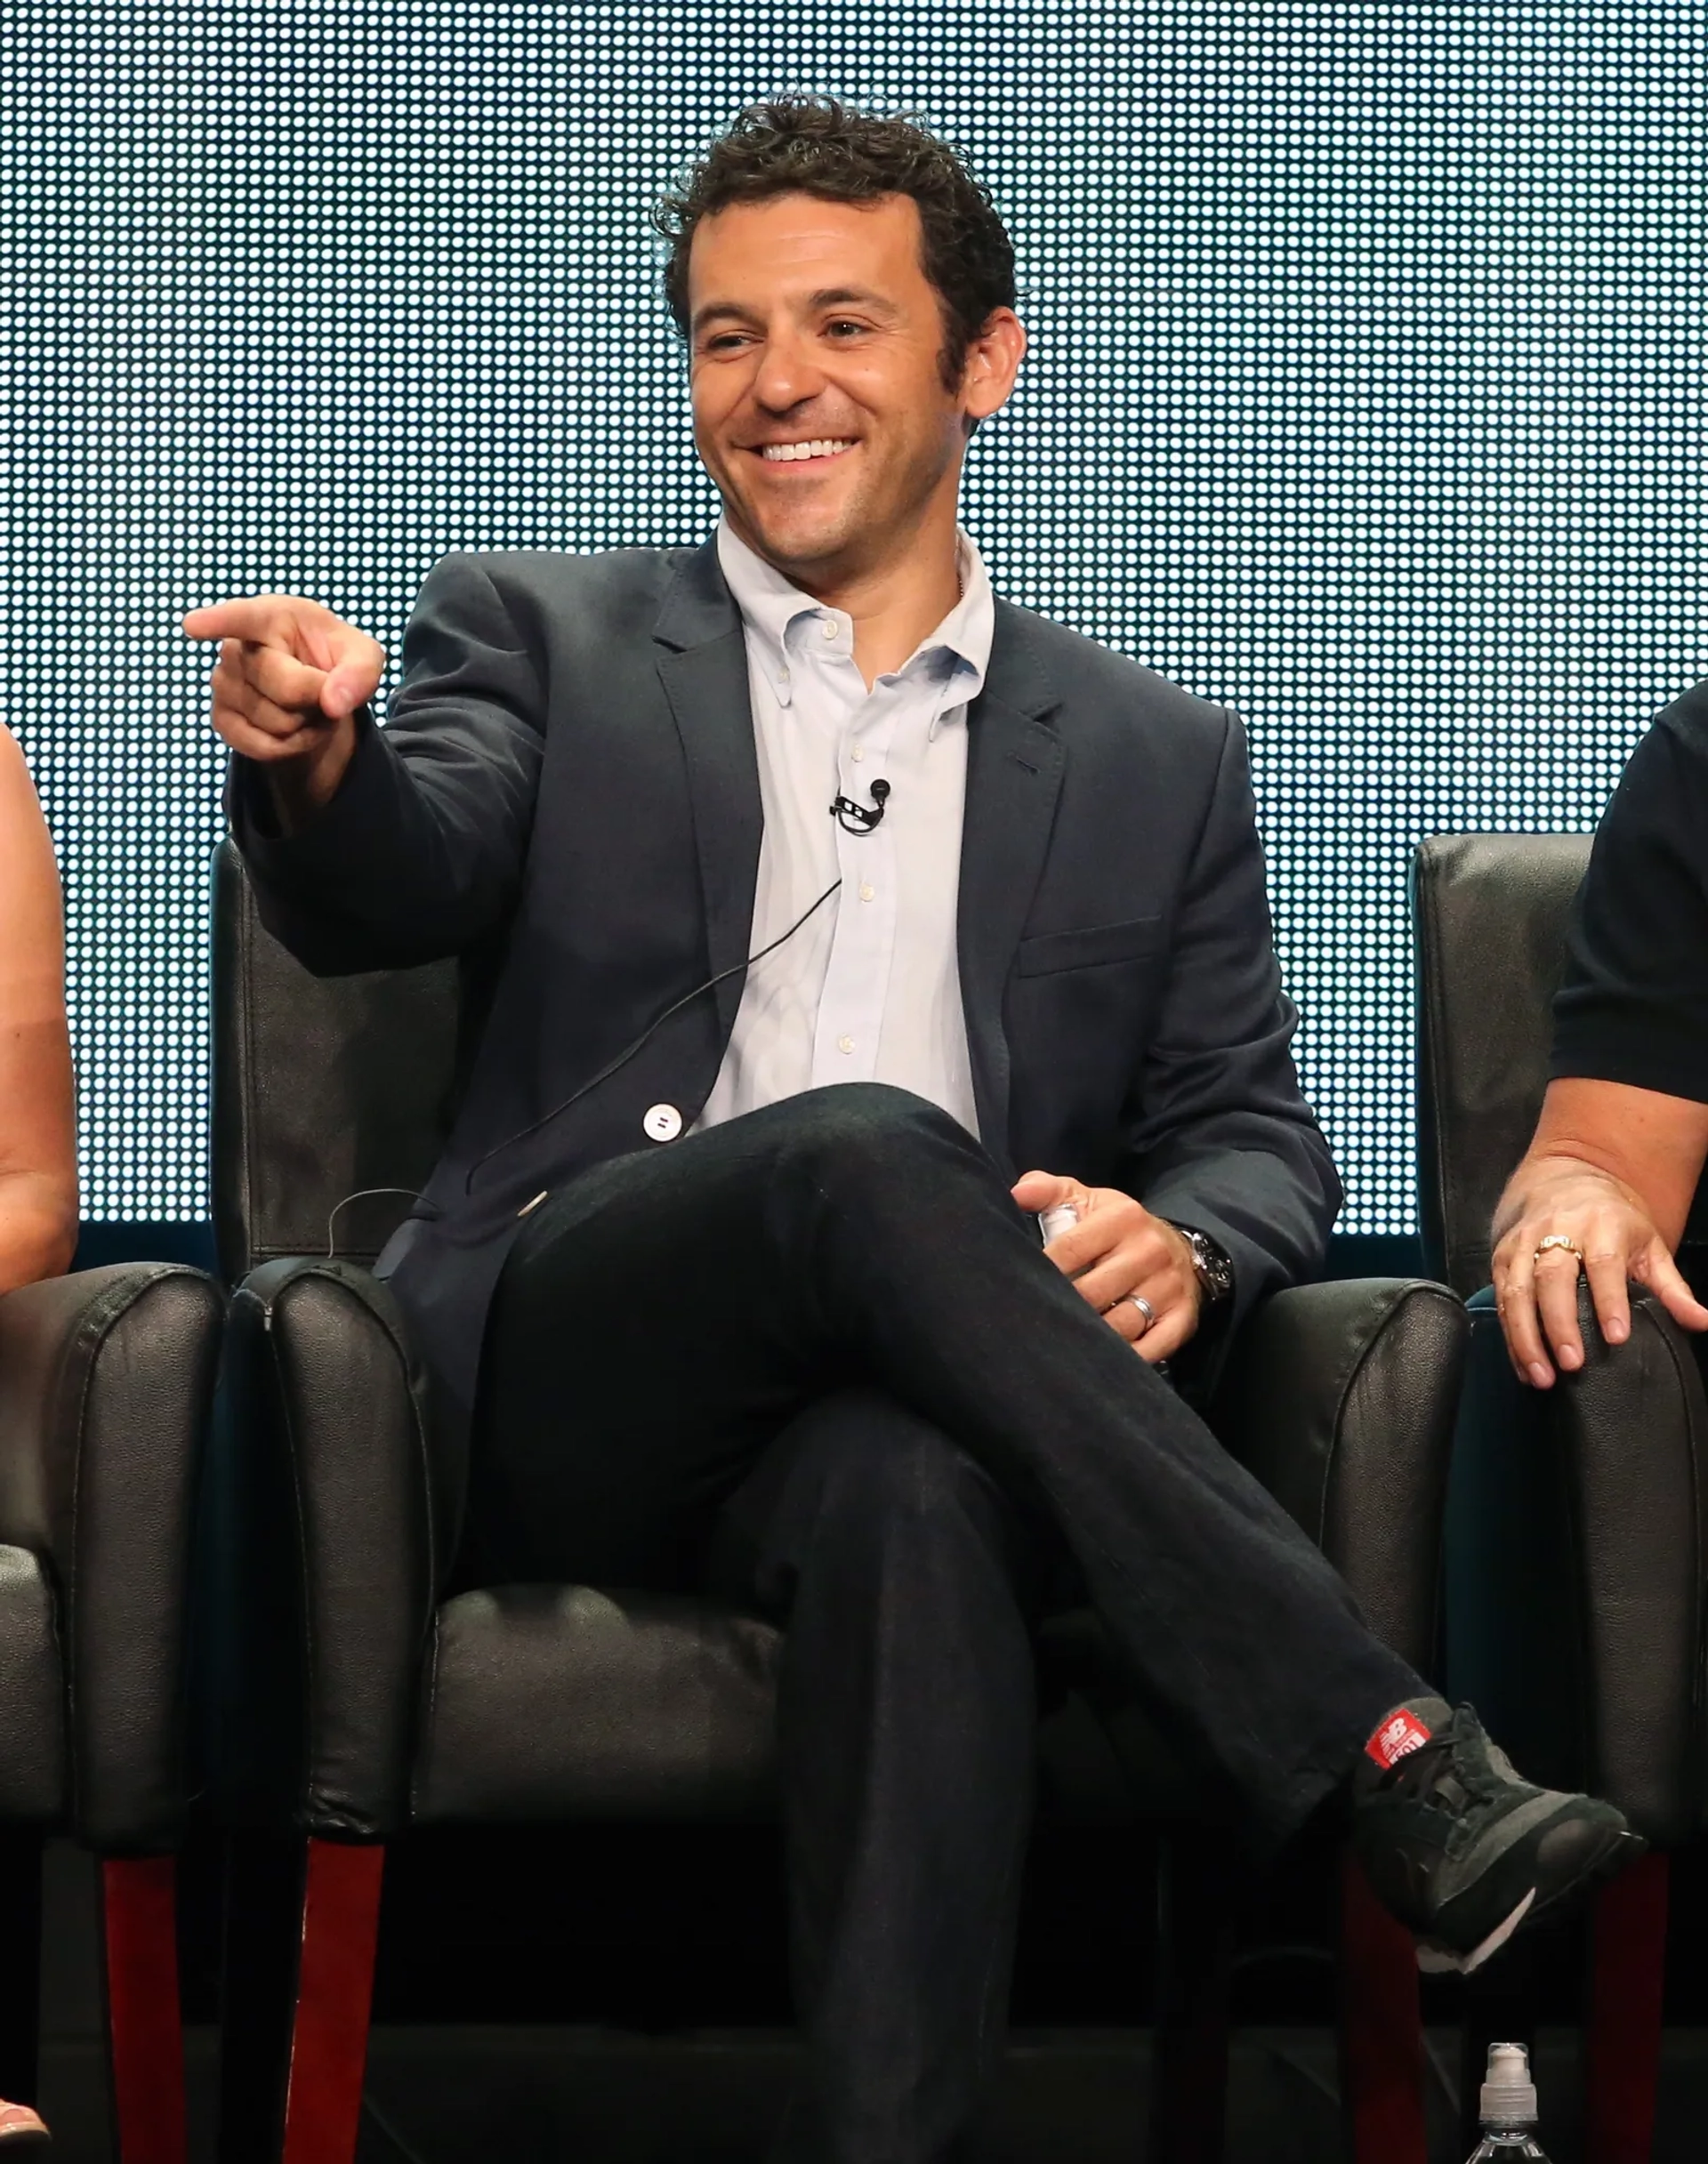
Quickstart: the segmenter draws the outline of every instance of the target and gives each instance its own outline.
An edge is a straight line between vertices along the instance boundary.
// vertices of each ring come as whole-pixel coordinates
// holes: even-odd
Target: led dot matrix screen
[[[230,593],[282,588],[314,595],[395,648],[414,589],[445,549],[691,542],[709,529],[714,503],[688,444],[684,361],[664,312],[645,208],[666,177],[747,100],[788,86],[922,114],[967,149],[1015,235],[1033,353],[1013,406],[972,446],[965,508],[1000,590],[1239,708],[1251,728],[1285,969],[1304,1013],[1301,1064],[1348,1181],[1347,1231],[1402,1231],[1413,1225],[1406,857],[1431,831],[1589,827],[1643,725],[1704,670],[1703,4],[1683,0],[1554,4],[1034,4],[1031,0],[673,0],[671,5],[283,0],[2,4],[5,251],[4,709],[37,774],[67,881],[89,1217],[187,1219],[205,1213],[206,860],[219,833],[219,755],[204,720],[207,660],[175,633],[181,608]]]

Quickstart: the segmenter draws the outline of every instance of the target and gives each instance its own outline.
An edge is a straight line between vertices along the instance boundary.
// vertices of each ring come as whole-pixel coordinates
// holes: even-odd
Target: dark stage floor
[[[655,2039],[580,2028],[386,2026],[376,2032],[370,2066],[370,2112],[358,2164],[761,2164],[764,2136],[787,2071],[789,2042],[782,2031],[703,2031]],[[1011,2050],[991,2130],[990,2164],[1141,2164],[1149,2043],[1140,2031],[1024,2032]],[[1333,2039],[1320,2028],[1248,2031],[1237,2040],[1230,2084],[1228,2164],[1335,2164],[1339,2156]],[[1669,2031],[1654,2164],[1700,2164],[1708,2112],[1708,2030]],[[44,2068],[56,2129],[55,2164],[109,2164],[94,2046],[52,2047]],[[1576,2040],[1567,2031],[1545,2031],[1538,2055],[1544,2143],[1552,2164],[1576,2164]],[[1447,2091],[1457,2038],[1434,2031],[1431,2164],[1462,2164]],[[209,2160],[214,2036],[199,2028],[190,2035],[194,2164]]]
[[[583,1830],[563,1836],[417,1837],[390,1854],[363,2164],[760,2164],[790,2062],[782,1894],[773,1836],[762,1830]],[[1034,1846],[1015,1990],[1014,2040],[992,2119],[990,2164],[1142,2164],[1148,2085],[1156,1859],[1154,1844],[1118,1830],[1043,1828]],[[1337,2164],[1339,2140],[1325,1858],[1305,1856],[1253,1894],[1234,1993],[1238,2027],[1230,2082],[1228,2164]],[[88,1858],[56,1841],[48,1854],[43,2102],[56,2129],[58,2164],[110,2164],[101,2071],[93,1873]],[[1675,1858],[1664,2074],[1655,2164],[1701,2164],[1708,2097],[1708,1843]],[[1504,2005],[1534,2007],[1543,2024],[1538,2064],[1546,2147],[1553,2164],[1579,2157],[1575,2019],[1583,1999],[1584,1938],[1580,1918],[1528,1933],[1488,1974],[1500,1993],[1483,2011],[1499,2029],[1511,2028]],[[210,2160],[222,1850],[203,1828],[183,1858],[181,1932],[197,2164]],[[1430,2054],[1431,2164],[1462,2164],[1454,2100],[1462,1983],[1438,1978],[1423,1992]]]

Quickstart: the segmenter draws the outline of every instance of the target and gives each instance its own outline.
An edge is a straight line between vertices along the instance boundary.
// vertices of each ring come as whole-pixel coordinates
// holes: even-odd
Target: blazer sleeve
[[[1229,1252],[1237,1272],[1232,1324],[1266,1293],[1317,1274],[1342,1194],[1326,1145],[1301,1090],[1290,1049],[1297,1013],[1280,985],[1244,730],[1230,712],[1214,785],[1175,921],[1169,973],[1158,1024],[1145,1050],[1121,1185],[1156,1214],[1204,1231]]]
[[[229,821],[252,876],[263,923],[311,970],[323,975],[412,966],[457,953],[497,927],[511,911],[521,880],[544,750],[545,699],[540,662],[517,632],[486,560],[454,554],[429,574],[405,634],[402,679],[383,729],[366,710],[359,720],[356,752],[334,800],[304,828],[286,838],[275,823],[264,767],[238,757],[232,760],[226,796]]]

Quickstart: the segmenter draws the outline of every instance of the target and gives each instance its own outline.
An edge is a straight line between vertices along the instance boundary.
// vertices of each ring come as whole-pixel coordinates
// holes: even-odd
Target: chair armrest
[[[211,1608],[203,1673],[209,1780],[228,1812],[246,1822],[352,1838],[383,1838],[407,1819],[419,1679],[441,1582],[452,1558],[465,1468],[428,1420],[423,1376],[410,1354],[402,1316],[383,1285],[358,1266],[329,1259],[285,1259],[256,1269],[233,1295],[221,1412],[211,1455],[205,1577]]]
[[[1434,1662],[1442,1524],[1454,1416],[1463,1368],[1469,1325],[1462,1302],[1445,1287],[1416,1279],[1374,1279],[1320,1283],[1281,1291],[1259,1308],[1239,1332],[1210,1415],[1213,1429],[1334,1563],[1379,1637],[1425,1673]]]
[[[176,1841],[186,1802],[186,1666],[192,1522],[198,1470],[219,1356],[223,1297],[205,1274],[179,1266],[144,1263],[108,1267],[38,1283],[0,1296],[0,1541],[33,1551],[46,1564],[57,1593],[68,1716],[72,1825],[83,1838],[106,1850],[160,1850]]]
[[[1623,1347],[1609,1347],[1601,1336],[1586,1288],[1581,1288],[1579,1317],[1586,1364],[1547,1392],[1546,1412],[1563,1455],[1578,1611],[1587,1781],[1624,1810],[1649,1839],[1680,1841],[1701,1827],[1704,1803],[1703,1674],[1705,1578],[1708,1574],[1708,1407],[1694,1346],[1652,1294],[1631,1286],[1631,1335]]]

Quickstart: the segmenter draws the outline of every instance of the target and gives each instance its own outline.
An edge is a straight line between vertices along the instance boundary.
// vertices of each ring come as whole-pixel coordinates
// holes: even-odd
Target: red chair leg
[[[1415,1945],[1412,1936],[1381,1908],[1357,1862],[1348,1856],[1342,1874],[1341,2055],[1342,2097],[1355,2164],[1427,2164],[1422,2028]]]
[[[1660,2058],[1670,1862],[1665,1854],[1650,1853],[1601,1891],[1596,1901],[1592,1929],[1590,2006],[1585,2037],[1585,2164],[1647,2164],[1651,2153]]]
[[[308,1844],[304,1882],[302,1942],[285,2116],[283,2164],[353,2164],[358,2140],[372,1999],[384,1852],[381,1846],[359,1846],[315,1839]]]
[[[104,1860],[101,1866],[108,2025],[117,2149],[121,2164],[186,2164],[187,2141],[182,2029],[177,1958],[175,1860],[169,1856]]]

